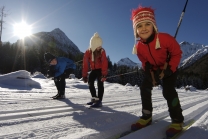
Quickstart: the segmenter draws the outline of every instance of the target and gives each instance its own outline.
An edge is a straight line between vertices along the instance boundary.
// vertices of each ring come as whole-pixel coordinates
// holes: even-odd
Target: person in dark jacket
[[[89,107],[100,107],[102,106],[102,102],[104,91],[104,87],[103,83],[106,79],[106,78],[108,71],[108,61],[106,57],[106,53],[104,49],[102,47],[102,40],[98,34],[99,33],[95,33],[92,37],[90,41],[90,48],[86,50],[86,51],[83,58],[83,67],[82,74],[83,80],[85,83],[88,82],[90,92],[92,97],[91,100],[87,105],[92,105]],[[98,91],[98,95],[97,97],[96,90],[94,84],[94,83],[97,78]],[[89,68],[91,71],[89,75],[89,79],[88,80],[88,76]]]
[[[135,45],[133,49],[133,54],[136,54],[141,62],[142,62],[142,66],[145,72],[145,77],[141,86],[140,87],[140,92],[142,104],[142,115],[136,123],[131,126],[131,129],[135,131],[144,127],[152,123],[152,111],[153,111],[151,94],[152,87],[157,85],[161,80],[163,84],[163,97],[167,100],[167,104],[169,109],[169,113],[172,120],[172,122],[166,132],[167,136],[172,136],[181,131],[182,131],[182,128],[184,117],[182,114],[182,111],[179,99],[178,94],[175,89],[175,85],[177,77],[178,72],[177,71],[177,66],[179,65],[182,53],[180,46],[175,39],[170,35],[166,33],[159,33],[157,28],[155,19],[154,10],[150,7],[145,7],[139,6],[138,8],[132,11],[132,17],[133,25],[135,40],[139,39]]]
[[[63,57],[56,57],[50,53],[45,53],[44,56],[45,61],[50,65],[48,72],[48,74],[50,77],[54,77],[54,82],[56,86],[58,92],[57,95],[56,95],[51,98],[56,99],[64,99],[65,97],[65,89],[66,83],[65,78],[70,76],[68,75],[73,72],[76,68],[76,66],[74,62],[71,59]]]

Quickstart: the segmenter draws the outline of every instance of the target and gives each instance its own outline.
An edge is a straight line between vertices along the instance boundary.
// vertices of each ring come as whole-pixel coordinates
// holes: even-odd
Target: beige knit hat
[[[134,32],[135,40],[135,44],[132,52],[133,54],[137,54],[136,45],[136,39],[140,37],[138,36],[137,32],[137,25],[140,23],[145,22],[147,21],[152,23],[154,28],[157,34],[158,32],[158,29],[156,24],[154,10],[150,7],[145,7],[139,6],[138,8],[133,10],[132,13],[133,28]],[[156,44],[155,49],[161,48],[160,47],[160,43],[158,38],[158,34],[157,35]]]
[[[93,52],[97,49],[95,48],[102,47],[102,39],[100,38],[98,33],[97,32],[95,33],[94,34],[91,38],[90,41],[90,48],[92,51],[92,61],[94,61],[94,57]]]

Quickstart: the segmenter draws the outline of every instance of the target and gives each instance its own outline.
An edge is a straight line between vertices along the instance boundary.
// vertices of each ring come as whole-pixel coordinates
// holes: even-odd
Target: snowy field
[[[91,99],[87,84],[75,78],[66,80],[66,99],[62,100],[53,100],[49,97],[56,95],[57,92],[53,80],[45,78],[42,74],[37,74],[31,77],[27,71],[20,71],[0,76],[0,105],[1,109],[0,114],[0,139],[73,139],[114,139],[118,134],[130,129],[131,124],[137,121],[141,115],[141,108],[140,91],[138,87],[129,85],[124,86],[119,84],[104,82],[105,90],[103,101],[103,107],[98,109],[88,109],[85,104]],[[183,139],[208,139],[208,90],[196,90],[186,91],[183,89],[177,89],[185,118],[185,122],[194,119],[195,123],[183,134],[178,138]],[[165,100],[162,95],[160,88],[156,87],[152,91],[153,108],[154,106],[153,117],[153,124],[145,128],[123,137],[122,139],[161,139],[164,137],[166,128],[170,122],[170,118],[167,109],[167,105]]]

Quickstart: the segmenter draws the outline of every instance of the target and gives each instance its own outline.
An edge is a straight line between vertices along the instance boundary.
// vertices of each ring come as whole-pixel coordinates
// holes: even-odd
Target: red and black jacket
[[[145,69],[145,64],[148,60],[153,67],[153,70],[157,70],[157,68],[163,69],[165,62],[166,64],[167,55],[167,51],[170,55],[170,59],[169,64],[171,66],[171,70],[174,72],[175,72],[180,62],[181,57],[182,53],[180,46],[175,39],[170,35],[166,33],[158,33],[156,36],[155,34],[153,41],[149,42],[148,44],[143,42],[142,40],[138,41],[136,48],[137,48],[137,55],[142,64],[143,69]],[[160,45],[161,48],[155,49],[155,47],[157,35],[159,39]]]
[[[101,52],[101,56],[96,59],[95,58],[93,62],[92,59],[92,52],[89,48],[85,53],[83,59],[83,66],[82,73],[82,77],[87,77],[88,73],[88,71],[97,69],[101,69],[102,74],[103,76],[107,76],[108,72],[108,61],[107,59],[105,50],[102,48]]]

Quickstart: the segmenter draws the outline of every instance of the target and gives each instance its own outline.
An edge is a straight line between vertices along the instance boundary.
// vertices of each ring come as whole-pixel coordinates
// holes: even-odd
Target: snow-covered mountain
[[[22,39],[17,41],[17,43],[22,43],[22,41],[24,41],[24,45],[27,46],[49,46],[58,48],[67,53],[69,53],[69,52],[74,55],[81,53],[78,47],[67,37],[63,31],[58,28],[57,28],[49,32],[42,32],[36,33],[30,36],[24,38],[24,40]]]
[[[180,43],[181,49],[183,51],[182,58],[180,63],[180,67],[184,68],[189,66],[198,60],[203,56],[207,54],[208,54],[208,45],[205,46],[205,45],[195,43],[191,43],[191,44],[187,42],[184,41]]]
[[[141,63],[136,63],[131,60],[128,58],[124,58],[120,60],[117,62],[118,67],[119,66],[123,66],[134,67],[138,66],[136,67],[141,67]]]

